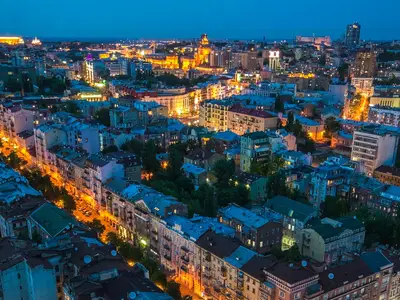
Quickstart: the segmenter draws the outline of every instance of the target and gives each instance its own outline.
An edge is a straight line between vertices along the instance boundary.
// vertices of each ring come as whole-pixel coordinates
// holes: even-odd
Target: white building
[[[383,165],[393,166],[396,159],[399,137],[397,134],[388,132],[385,128],[375,125],[368,125],[354,132],[353,142],[352,146],[351,159],[355,161],[360,161],[364,162],[366,173],[371,176],[374,170],[380,166]]]

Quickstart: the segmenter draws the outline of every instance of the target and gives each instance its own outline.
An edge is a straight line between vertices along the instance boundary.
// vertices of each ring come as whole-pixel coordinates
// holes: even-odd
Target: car
[[[194,298],[192,296],[188,295],[185,296],[181,299],[186,300],[191,300]]]

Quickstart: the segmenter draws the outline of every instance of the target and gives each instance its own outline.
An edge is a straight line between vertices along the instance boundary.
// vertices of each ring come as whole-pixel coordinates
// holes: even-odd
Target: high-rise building
[[[370,78],[375,76],[377,66],[376,65],[376,57],[377,59],[376,53],[368,49],[364,49],[357,52],[355,62],[353,68],[353,77],[363,77]]]
[[[357,22],[355,22],[355,23],[347,25],[345,40],[346,45],[350,47],[353,47],[359,45],[360,41],[360,37],[361,25]]]

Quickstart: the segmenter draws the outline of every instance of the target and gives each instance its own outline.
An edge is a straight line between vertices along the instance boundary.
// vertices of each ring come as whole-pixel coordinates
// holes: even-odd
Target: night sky
[[[46,37],[81,38],[188,38],[198,37],[203,31],[212,39],[236,38],[241,39],[281,39],[290,39],[298,35],[329,35],[334,39],[343,36],[347,24],[357,20],[362,25],[361,39],[383,40],[400,39],[400,22],[396,21],[400,6],[400,0],[340,0],[332,1],[310,0],[305,1],[297,0],[265,1],[253,0],[204,0],[200,1],[168,0],[153,0],[149,1],[139,0],[71,0],[67,1],[47,0],[3,0],[1,4],[0,35],[14,35]]]

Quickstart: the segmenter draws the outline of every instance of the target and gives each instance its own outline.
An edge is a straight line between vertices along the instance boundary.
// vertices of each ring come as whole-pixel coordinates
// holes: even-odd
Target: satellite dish
[[[92,260],[92,259],[90,255],[85,255],[83,259],[85,264],[89,264]]]
[[[334,274],[333,273],[329,273],[328,276],[328,277],[330,280],[334,279]]]
[[[292,263],[288,266],[292,268],[294,265],[293,263]]]
[[[307,265],[307,261],[303,260],[301,263],[302,267],[306,267]]]
[[[114,258],[117,254],[117,251],[116,250],[112,250],[111,253],[111,254]]]
[[[134,292],[130,292],[128,295],[128,299],[132,300],[136,298],[136,293]]]

